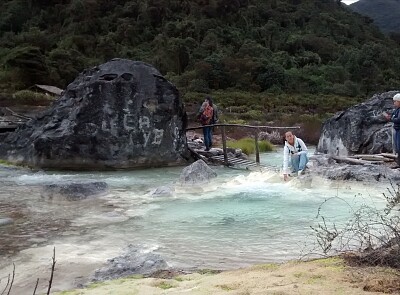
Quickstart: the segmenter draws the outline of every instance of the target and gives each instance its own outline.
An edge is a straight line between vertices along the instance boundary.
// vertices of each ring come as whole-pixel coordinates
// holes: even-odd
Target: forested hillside
[[[176,84],[186,101],[198,99],[198,93],[212,93],[221,105],[236,107],[237,112],[247,113],[248,118],[264,118],[264,112],[302,113],[306,112],[317,113],[333,112],[379,91],[400,88],[400,46],[372,26],[369,19],[351,11],[338,0],[94,0],[3,0],[0,5],[0,92],[7,93],[27,88],[36,83],[52,84],[64,88],[85,68],[118,57],[144,61],[154,65],[169,79]]]
[[[368,16],[373,19],[375,24],[385,33],[395,33],[400,34],[400,0],[360,0],[348,6],[353,10],[363,15]]]

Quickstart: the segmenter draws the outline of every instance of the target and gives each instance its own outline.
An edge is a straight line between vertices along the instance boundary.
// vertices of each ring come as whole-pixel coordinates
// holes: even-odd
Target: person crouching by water
[[[198,113],[197,116],[200,122],[203,126],[205,125],[209,125],[214,124],[218,122],[218,113],[216,105],[214,105],[211,97],[207,96],[205,100],[200,108]],[[212,145],[213,130],[213,126],[206,126],[208,127],[203,127],[203,129],[204,143],[206,148],[205,151],[209,151]]]
[[[307,157],[308,150],[305,144],[301,139],[296,137],[292,132],[289,131],[285,133],[285,137],[286,141],[285,140],[284,150],[283,165],[284,181],[288,181],[289,171],[288,165],[290,160],[292,169],[292,173],[297,173],[298,175],[302,174],[308,162],[308,155]]]
[[[395,109],[393,113],[391,114],[384,113],[384,115],[387,121],[393,122],[393,127],[395,132],[394,135],[394,149],[397,154],[396,162],[400,167],[400,160],[399,156],[400,152],[400,93],[398,93],[393,97],[393,101]]]

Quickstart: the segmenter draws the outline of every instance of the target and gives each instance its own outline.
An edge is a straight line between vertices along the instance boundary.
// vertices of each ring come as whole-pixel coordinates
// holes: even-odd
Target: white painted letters
[[[157,128],[152,129],[151,126],[149,117],[145,116],[143,116],[139,118],[139,130],[143,133],[144,143],[144,147],[148,147],[147,146],[151,137],[153,136],[153,140],[151,142],[152,145],[160,145],[162,141],[163,137],[164,131],[163,129],[155,129]]]

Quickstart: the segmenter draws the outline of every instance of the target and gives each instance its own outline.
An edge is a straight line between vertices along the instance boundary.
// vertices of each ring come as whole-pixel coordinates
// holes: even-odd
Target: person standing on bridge
[[[207,96],[204,101],[197,114],[197,117],[202,125],[209,125],[216,124],[218,121],[218,110],[217,106],[213,103],[211,96]],[[212,139],[213,127],[211,126],[206,126],[208,127],[203,127],[204,143],[206,147],[205,151],[209,151],[212,145]]]
[[[284,153],[283,158],[283,169],[284,181],[288,181],[289,171],[288,167],[289,165],[289,158],[290,160],[292,169],[292,173],[296,173],[299,175],[304,174],[304,170],[308,161],[308,150],[303,140],[296,137],[291,131],[285,132],[285,139],[286,139],[283,152]]]

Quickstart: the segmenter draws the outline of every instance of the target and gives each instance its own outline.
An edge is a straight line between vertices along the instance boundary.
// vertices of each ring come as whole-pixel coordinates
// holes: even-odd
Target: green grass
[[[230,291],[235,290],[238,288],[235,286],[224,284],[221,285],[216,285],[216,287],[218,287],[225,291]]]
[[[163,282],[156,283],[155,286],[156,287],[166,290],[166,289],[175,288],[176,286],[172,284],[165,281],[161,281]]]
[[[277,270],[279,267],[279,265],[274,263],[267,263],[269,264],[264,264],[256,265],[252,268],[254,269],[261,270],[272,270],[270,271]]]
[[[227,146],[231,148],[238,148],[242,150],[242,152],[248,155],[256,153],[255,152],[255,140],[251,138],[245,138],[235,141],[227,141]],[[259,141],[259,151],[262,152],[273,151],[274,147],[270,142],[266,141]]]
[[[49,101],[54,100],[54,97],[49,95],[44,94],[29,90],[22,90],[15,92],[12,96],[14,100],[18,101],[20,103],[31,103],[43,101]]]
[[[208,275],[213,275],[217,274],[221,272],[220,270],[206,269],[201,269],[197,271],[200,274],[205,275],[203,274]]]

